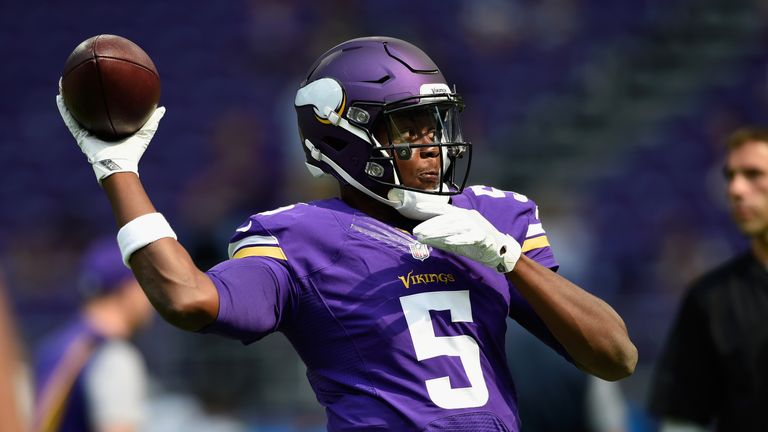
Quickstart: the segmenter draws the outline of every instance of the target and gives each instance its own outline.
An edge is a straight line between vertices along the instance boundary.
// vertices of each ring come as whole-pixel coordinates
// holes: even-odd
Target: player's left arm
[[[521,246],[512,236],[501,232],[476,210],[471,210],[450,206],[421,209],[437,215],[416,226],[413,232],[420,242],[472,259],[506,274],[507,278],[530,304],[554,336],[566,350],[576,365],[587,372],[606,380],[617,380],[632,374],[637,362],[637,351],[630,339],[625,325],[618,313],[606,303],[568,280],[523,254]]]
[[[507,278],[531,305],[557,339],[580,368],[600,378],[613,381],[626,377],[633,373],[638,357],[637,349],[629,338],[626,326],[616,311],[608,304],[565,278],[522,254],[513,269],[505,274]]]

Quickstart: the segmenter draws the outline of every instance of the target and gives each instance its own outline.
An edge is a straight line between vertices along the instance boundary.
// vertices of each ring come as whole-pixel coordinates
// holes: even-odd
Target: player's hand
[[[500,232],[476,210],[468,210],[449,205],[443,205],[437,206],[427,205],[421,210],[426,213],[432,212],[435,216],[421,223],[414,228],[413,233],[420,242],[453,253],[464,256],[495,269],[501,273],[512,271],[521,254],[520,244],[512,237]]]
[[[132,172],[138,174],[138,162],[148,146],[158,127],[159,123],[165,112],[165,107],[158,107],[153,114],[140,130],[130,136],[118,141],[104,141],[94,136],[74,119],[65,105],[61,93],[55,97],[58,108],[64,122],[80,148],[86,156],[93,167],[97,180],[101,183],[103,179],[115,173],[122,172]]]

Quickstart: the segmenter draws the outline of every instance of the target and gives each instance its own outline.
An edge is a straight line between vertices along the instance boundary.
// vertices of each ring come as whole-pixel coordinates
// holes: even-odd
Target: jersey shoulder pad
[[[301,211],[296,209],[306,204],[299,203],[252,215],[236,229],[229,243],[228,252],[229,258],[239,258],[256,255],[261,256],[267,256],[284,260],[285,256],[280,247],[278,239],[273,233],[281,231],[291,224],[291,220],[295,218],[295,214]],[[259,252],[253,254],[250,252]]]
[[[457,206],[476,210],[500,230],[509,234],[524,230],[532,219],[538,220],[536,204],[526,196],[515,192],[505,191],[484,185],[476,185],[465,188],[461,195],[453,197],[453,203]]]
[[[308,203],[299,203],[252,215],[236,230],[229,243],[228,252],[230,258],[242,258],[252,256],[261,256],[294,263],[308,261],[318,264],[322,257],[331,255],[329,249],[335,247],[336,240],[344,237],[342,225],[328,200]],[[304,273],[297,268],[297,273]]]

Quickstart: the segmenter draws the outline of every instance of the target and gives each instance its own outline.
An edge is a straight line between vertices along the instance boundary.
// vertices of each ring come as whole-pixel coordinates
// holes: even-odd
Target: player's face
[[[434,116],[427,112],[423,112],[407,115],[393,116],[389,124],[389,138],[394,146],[403,146],[402,150],[395,150],[395,158],[400,175],[402,184],[408,187],[425,190],[436,189],[440,182],[440,165],[441,161],[440,152],[440,147],[429,145],[435,143],[436,123]]]
[[[733,218],[742,231],[751,237],[768,235],[768,143],[757,141],[749,141],[730,151],[724,171],[727,181],[729,202]]]

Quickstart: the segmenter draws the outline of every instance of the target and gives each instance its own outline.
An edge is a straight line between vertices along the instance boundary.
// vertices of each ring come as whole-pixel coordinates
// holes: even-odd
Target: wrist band
[[[161,213],[156,212],[140,216],[132,220],[123,226],[119,231],[117,237],[118,244],[121,252],[124,264],[130,268],[129,261],[132,254],[139,249],[159,239],[169,237],[177,240],[177,236],[164,217]]]

